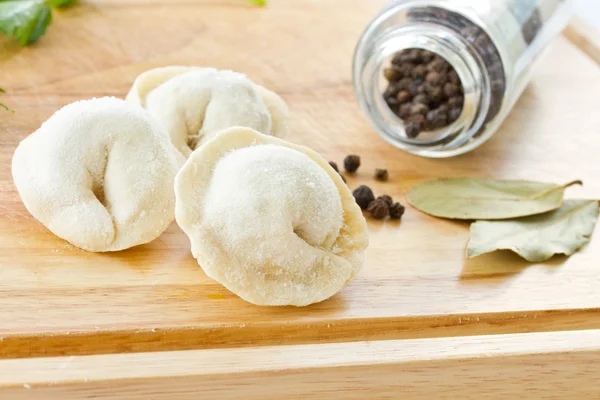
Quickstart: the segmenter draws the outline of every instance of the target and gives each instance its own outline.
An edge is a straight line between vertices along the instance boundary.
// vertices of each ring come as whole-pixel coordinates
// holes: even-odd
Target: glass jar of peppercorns
[[[447,157],[461,154],[476,148],[492,136],[506,116],[526,86],[531,65],[549,41],[561,31],[571,14],[570,0],[397,0],[391,2],[370,24],[360,39],[354,56],[353,75],[354,86],[362,109],[385,140],[411,153],[429,157]]]

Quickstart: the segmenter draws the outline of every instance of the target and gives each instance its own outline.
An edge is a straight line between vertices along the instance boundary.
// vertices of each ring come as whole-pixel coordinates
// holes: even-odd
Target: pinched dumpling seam
[[[175,147],[186,157],[200,144],[209,139],[221,130],[234,126],[243,126],[255,129],[265,134],[282,137],[286,134],[288,129],[287,122],[289,112],[285,103],[278,95],[251,81],[243,74],[231,71],[196,67],[170,66],[147,71],[139,76],[127,96],[127,100],[143,107],[161,123],[165,126]]]
[[[169,141],[165,131],[141,108],[115,98],[102,98],[73,103],[58,111],[36,131],[20,143],[13,156],[12,171],[15,184],[28,211],[56,235],[83,249],[91,251],[114,251],[149,242],[159,236],[173,219],[175,199],[172,186],[178,167],[177,152]]]
[[[222,133],[193,154],[176,178],[176,192],[177,196],[176,217],[179,224],[192,240],[192,252],[208,275],[248,301],[264,305],[305,305],[324,300],[337,292],[356,275],[363,263],[363,254],[368,242],[366,223],[349,190],[335,171],[314,151],[244,128],[233,128]],[[308,207],[309,214],[317,216],[314,221],[309,220],[297,237],[294,223],[286,227],[289,219],[280,209],[304,194],[295,190],[303,184],[295,181],[286,187],[286,181],[292,177],[303,179],[311,175],[314,166],[314,178],[308,179],[308,185],[319,186],[317,191],[296,204],[294,210]],[[257,178],[245,189],[244,184],[244,164],[231,168],[235,163],[228,158],[233,155],[256,168],[280,167],[273,171],[265,171],[264,179],[268,182],[263,190],[261,181]],[[293,171],[293,164],[283,165],[294,157],[298,159],[297,164],[306,170],[301,174],[285,175],[285,171]],[[224,168],[230,168],[240,176],[236,186],[227,181],[227,174],[219,172]],[[221,185],[217,189],[220,194],[215,201],[210,200],[212,184]],[[323,214],[319,216],[319,205],[309,204],[311,198],[319,203],[333,201],[323,206]],[[279,195],[285,195],[283,201],[264,192],[270,188]],[[227,215],[240,215],[240,219],[227,220]],[[335,216],[336,202],[339,203],[339,216]],[[244,199],[258,198],[245,205]],[[265,202],[266,210],[261,210],[261,200]],[[328,186],[333,192],[324,193]],[[238,207],[238,203],[247,207]]]

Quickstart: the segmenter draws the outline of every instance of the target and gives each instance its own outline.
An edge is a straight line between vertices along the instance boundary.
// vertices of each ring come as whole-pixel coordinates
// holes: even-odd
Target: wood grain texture
[[[423,159],[404,153],[381,140],[360,113],[352,90],[350,74],[353,49],[360,33],[385,1],[310,0],[272,0],[268,8],[255,8],[236,1],[106,1],[96,0],[62,11],[45,37],[32,48],[20,49],[11,41],[0,41],[0,81],[9,93],[2,99],[18,112],[0,115],[0,358],[194,349],[223,347],[374,340],[600,328],[600,252],[598,228],[590,245],[571,258],[556,257],[546,263],[531,265],[508,253],[491,254],[467,261],[464,256],[469,227],[463,223],[436,219],[409,208],[401,223],[369,221],[372,242],[361,274],[350,286],[328,301],[306,308],[261,308],[245,303],[205,276],[189,252],[189,240],[174,224],[155,242],[113,254],[95,254],[81,251],[52,235],[26,212],[13,185],[9,165],[16,144],[60,107],[72,101],[105,95],[124,96],[137,75],[150,68],[173,64],[212,66],[242,71],[284,97],[292,112],[290,140],[313,147],[327,158],[340,162],[347,153],[360,153],[364,159],[359,175],[347,179],[351,188],[365,182],[403,202],[406,191],[422,179],[447,176],[472,176],[542,180],[560,183],[582,178],[586,185],[568,191],[568,197],[600,198],[600,176],[597,99],[600,88],[600,68],[564,38],[559,38],[539,63],[533,81],[500,131],[484,146],[468,155],[446,160]],[[375,183],[371,177],[375,167],[388,167],[391,178],[388,183]]]
[[[114,399],[117,392],[119,400],[194,400],[200,398],[230,400],[300,399],[304,400],[365,399],[397,399],[412,400],[433,399],[464,400],[563,399],[597,400],[600,396],[600,383],[597,378],[597,362],[600,357],[600,331],[575,331],[577,332],[541,333],[335,344],[149,353],[12,360],[0,360],[0,392],[9,400],[51,400]]]

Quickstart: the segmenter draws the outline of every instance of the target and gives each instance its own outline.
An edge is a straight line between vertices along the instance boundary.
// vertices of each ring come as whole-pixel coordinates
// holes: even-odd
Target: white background
[[[577,15],[600,30],[600,0],[575,0],[575,8]]]

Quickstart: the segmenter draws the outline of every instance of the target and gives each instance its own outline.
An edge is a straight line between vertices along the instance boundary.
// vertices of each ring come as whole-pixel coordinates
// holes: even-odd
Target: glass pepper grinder
[[[355,51],[353,67],[353,82],[360,105],[372,124],[384,139],[402,149],[418,155],[437,158],[455,156],[476,148],[492,136],[522,93],[529,79],[532,64],[553,37],[560,33],[571,15],[570,0],[396,0],[388,4],[373,20],[361,36]]]

